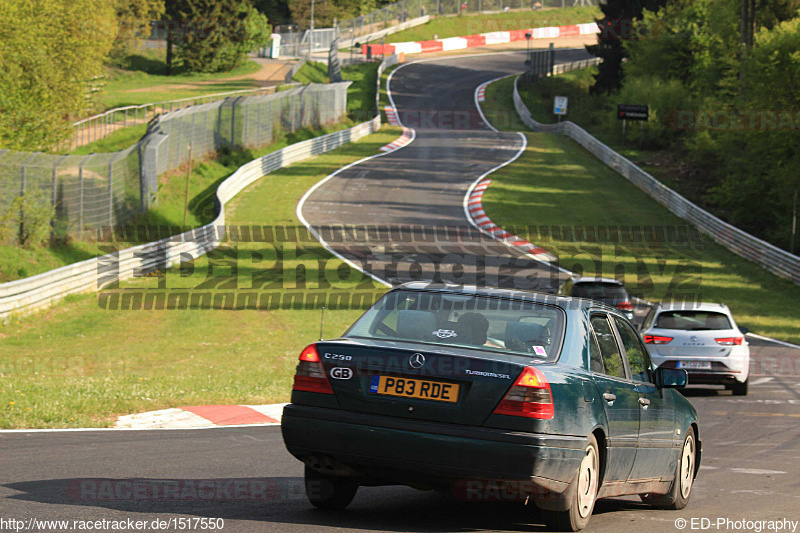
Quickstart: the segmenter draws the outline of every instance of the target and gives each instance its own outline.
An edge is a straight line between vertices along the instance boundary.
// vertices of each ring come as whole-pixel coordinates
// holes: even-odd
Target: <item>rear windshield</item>
[[[722,313],[705,311],[681,310],[679,311],[665,311],[659,314],[655,323],[655,328],[682,330],[693,330],[697,331],[706,330],[724,330],[733,328],[727,316]]]
[[[558,354],[564,329],[564,313],[560,308],[526,301],[470,295],[430,292],[406,291],[389,292],[360,318],[344,335],[350,337],[416,342],[446,346],[477,348],[482,350],[514,353],[553,361]]]
[[[627,293],[624,287],[618,284],[603,282],[583,282],[579,283],[575,283],[571,291],[571,296],[597,300],[619,300],[621,301],[629,299]]]

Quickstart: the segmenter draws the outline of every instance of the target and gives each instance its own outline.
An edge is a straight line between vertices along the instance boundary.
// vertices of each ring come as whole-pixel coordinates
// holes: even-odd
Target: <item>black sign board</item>
[[[623,120],[630,120],[647,121],[649,117],[649,108],[647,105],[625,104],[618,104],[618,109],[617,118]]]

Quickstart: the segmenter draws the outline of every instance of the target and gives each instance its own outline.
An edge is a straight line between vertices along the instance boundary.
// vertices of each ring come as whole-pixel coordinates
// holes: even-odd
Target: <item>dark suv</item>
[[[599,278],[579,277],[567,281],[562,288],[562,292],[570,296],[594,300],[601,302],[621,310],[631,320],[633,320],[634,314],[634,305],[624,286],[620,281],[610,278]]]

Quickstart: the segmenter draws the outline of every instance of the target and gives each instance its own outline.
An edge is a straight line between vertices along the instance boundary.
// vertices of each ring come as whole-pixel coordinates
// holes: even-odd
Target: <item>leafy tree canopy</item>
[[[177,56],[187,70],[197,72],[217,72],[230,70],[240,64],[248,53],[265,44],[270,40],[271,28],[265,16],[257,11],[250,0],[166,0],[166,10],[171,30],[170,41],[174,41],[177,46]],[[171,65],[171,54],[168,50],[168,69]]]
[[[34,3],[27,0],[3,0],[0,4],[0,117],[0,147],[17,150],[51,150],[69,134],[70,121],[83,114],[91,107],[90,88],[98,76],[102,75],[104,62],[116,35],[116,16],[113,5],[107,0],[40,0]]]

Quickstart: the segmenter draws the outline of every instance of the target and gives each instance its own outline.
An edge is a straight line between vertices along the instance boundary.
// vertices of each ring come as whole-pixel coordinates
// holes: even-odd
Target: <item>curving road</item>
[[[536,513],[517,504],[498,502],[460,502],[451,496],[401,487],[362,488],[346,513],[327,513],[313,509],[302,494],[302,465],[285,451],[278,427],[247,427],[200,430],[0,432],[0,530],[77,531],[76,520],[144,521],[151,531],[154,520],[222,518],[225,531],[262,532],[353,531],[544,531]],[[519,148],[517,136],[489,131],[472,115],[462,114],[471,129],[455,129],[445,114],[471,112],[472,91],[479,83],[519,69],[520,56],[500,56],[444,59],[402,67],[393,78],[392,89],[402,120],[417,130],[417,140],[405,149],[358,164],[328,181],[310,196],[302,212],[311,224],[412,224],[420,237],[434,225],[468,228],[460,203],[471,181],[507,159]],[[689,507],[677,512],[651,510],[630,497],[599,502],[589,527],[592,532],[616,532],[622,529],[675,533],[675,519],[705,519],[759,520],[782,519],[800,520],[800,493],[796,490],[800,471],[800,350],[751,339],[753,358],[751,394],[735,398],[728,392],[698,388],[686,391],[699,411],[704,449],[703,465]],[[560,274],[513,251],[472,234],[468,237],[426,246],[404,243],[393,245],[358,239],[330,243],[337,251],[370,265],[371,271],[392,281],[420,276],[435,267],[441,278],[495,276],[505,284],[531,283],[551,287]],[[503,265],[465,267],[467,256],[488,253],[507,262]],[[171,523],[160,531],[199,530],[200,523]],[[724,524],[715,531],[737,531],[754,529]],[[33,524],[31,520],[67,520],[66,524]],[[112,523],[106,521],[94,529],[110,532]],[[20,528],[10,525],[9,519],[23,521]]]
[[[555,292],[565,275],[556,268],[536,261],[485,236],[468,224],[462,203],[469,187],[476,179],[516,157],[523,147],[524,138],[516,133],[496,132],[484,124],[474,102],[474,90],[482,83],[524,69],[524,54],[510,52],[472,57],[453,57],[412,63],[402,66],[393,74],[389,88],[402,124],[416,130],[416,139],[407,147],[380,157],[370,159],[340,172],[314,190],[298,209],[300,215],[315,229],[338,224],[361,227],[378,224],[386,231],[402,231],[407,239],[387,238],[372,240],[350,236],[326,242],[331,248],[381,279],[393,284],[414,280],[431,280]],[[557,52],[557,63],[588,58],[585,50],[562,50]]]

